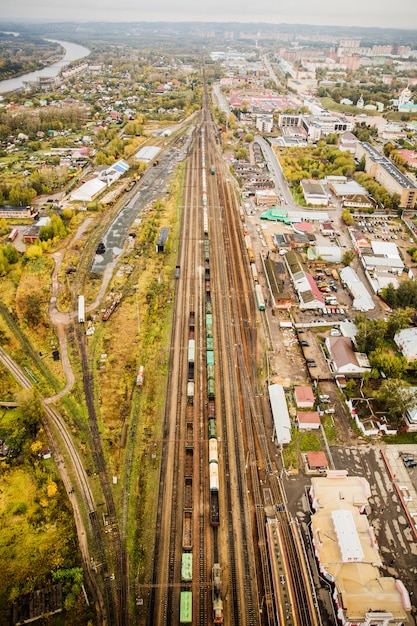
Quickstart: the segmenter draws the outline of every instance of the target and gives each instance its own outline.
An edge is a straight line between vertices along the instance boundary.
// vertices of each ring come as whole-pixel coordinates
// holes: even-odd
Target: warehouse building
[[[408,616],[411,610],[410,597],[402,581],[380,574],[383,565],[373,527],[369,525],[368,519],[365,513],[371,493],[370,485],[364,477],[347,475],[345,471],[328,471],[326,477],[315,477],[311,479],[310,498],[313,513],[311,517],[311,529],[313,546],[321,574],[329,581],[333,588],[332,596],[338,620],[342,624],[360,626],[401,626],[408,622]]]

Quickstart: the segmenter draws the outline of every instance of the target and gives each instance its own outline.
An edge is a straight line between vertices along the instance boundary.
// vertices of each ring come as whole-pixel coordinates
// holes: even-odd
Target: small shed
[[[311,408],[314,406],[315,400],[314,394],[311,386],[294,386],[294,395],[296,403],[297,408]]]
[[[297,418],[299,430],[306,430],[319,429],[320,425],[320,419],[319,415],[317,411],[309,412],[301,411],[297,413]]]
[[[306,457],[307,467],[309,471],[316,472],[323,472],[329,469],[328,461],[326,455],[323,451],[314,451],[306,453]]]
[[[168,228],[161,228],[156,244],[156,249],[157,253],[164,252],[166,243],[168,238],[170,229]]]

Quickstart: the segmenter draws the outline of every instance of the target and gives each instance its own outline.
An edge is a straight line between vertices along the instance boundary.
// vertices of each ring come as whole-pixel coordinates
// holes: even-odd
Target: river
[[[65,54],[63,58],[49,66],[43,68],[8,80],[0,81],[0,93],[5,93],[18,90],[24,87],[24,82],[29,81],[35,81],[38,77],[43,76],[53,77],[58,75],[63,68],[71,62],[84,58],[90,54],[90,50],[83,46],[74,43],[48,39],[55,43],[59,43],[65,50]]]

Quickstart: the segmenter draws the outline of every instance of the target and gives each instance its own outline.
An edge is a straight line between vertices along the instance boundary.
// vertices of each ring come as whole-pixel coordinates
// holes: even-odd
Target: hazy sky
[[[142,0],[18,0],[8,1],[3,0],[0,15],[0,20],[11,19],[26,19],[76,21],[111,21],[115,22],[138,21],[226,21],[249,22],[293,23],[356,26],[369,26],[417,29],[417,0],[282,0],[257,0],[250,2],[239,0],[210,0],[205,2],[196,0],[157,0],[153,2]]]

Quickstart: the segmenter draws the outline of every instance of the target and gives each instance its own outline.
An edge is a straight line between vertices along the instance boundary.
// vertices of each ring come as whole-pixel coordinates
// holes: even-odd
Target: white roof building
[[[379,256],[385,257],[393,259],[400,259],[400,256],[398,248],[396,244],[392,242],[382,241],[378,241],[374,240],[370,242],[374,255]]]
[[[99,178],[94,178],[81,185],[78,189],[76,189],[71,193],[70,197],[70,201],[75,201],[90,202],[106,188],[107,184],[103,180],[99,180]]]
[[[360,311],[364,312],[375,309],[375,305],[371,296],[365,286],[359,278],[354,270],[349,266],[348,266],[341,269],[339,272],[342,283],[345,283],[351,294],[353,301],[353,308]]]
[[[348,195],[356,195],[354,194],[368,195],[368,194],[365,188],[355,181],[349,181],[344,183],[332,183],[331,186],[333,191],[338,197],[342,197]]]
[[[272,411],[276,436],[278,444],[287,444],[291,442],[291,423],[286,400],[284,389],[280,384],[273,384],[268,386],[269,397]]]
[[[394,337],[394,341],[401,352],[409,361],[413,361],[417,359],[417,328],[407,328],[397,332]]]
[[[341,263],[342,258],[344,251],[340,246],[332,245],[334,246],[316,246],[315,250],[317,257],[321,257],[324,260],[330,263]]]
[[[138,151],[135,156],[135,160],[137,161],[139,160],[148,163],[160,152],[160,148],[156,146],[145,146]]]
[[[373,528],[369,524],[367,515],[363,514],[371,494],[370,485],[365,478],[357,476],[347,476],[347,472],[329,471],[326,477],[311,478],[310,496],[314,513],[311,519],[312,539],[321,574],[334,584],[333,597],[338,618],[342,624],[354,624],[358,626],[387,626],[408,623],[408,616],[411,609],[410,597],[402,581],[389,576],[383,576],[379,569],[383,566]]]

